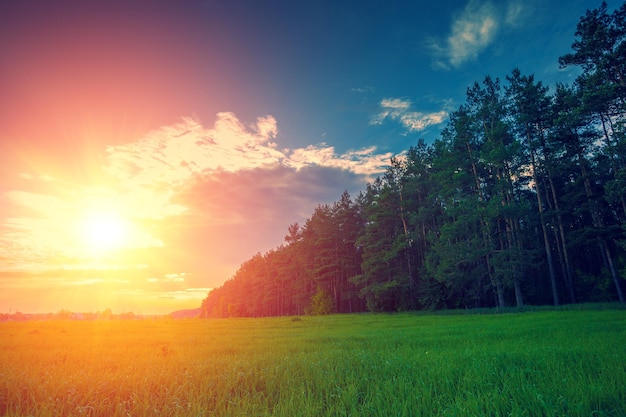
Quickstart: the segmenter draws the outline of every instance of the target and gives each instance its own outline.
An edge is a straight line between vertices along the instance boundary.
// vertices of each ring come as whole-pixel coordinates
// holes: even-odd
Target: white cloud
[[[393,154],[389,153],[377,154],[376,152],[377,148],[373,146],[365,149],[357,150],[350,150],[345,153],[338,155],[333,147],[323,143],[319,145],[310,145],[305,148],[296,149],[290,152],[290,156],[286,163],[287,166],[292,167],[298,170],[306,167],[317,166],[332,168],[337,168],[352,172],[355,174],[364,176],[370,181],[374,176],[383,172]]]
[[[165,280],[169,282],[183,282],[185,281],[185,277],[188,273],[167,273],[169,274],[165,274]]]
[[[502,27],[518,27],[522,25],[523,21],[529,14],[530,5],[519,0],[510,0],[506,4],[502,3],[483,2],[476,0],[470,0],[466,6],[452,21],[449,35],[444,39],[430,38],[428,44],[435,58],[434,65],[439,68],[448,69],[452,67],[459,67],[466,62],[476,59],[480,53],[487,49],[495,40]]]
[[[172,126],[166,126],[149,133],[138,142],[108,148],[108,172],[134,186],[140,186],[146,189],[157,188],[166,195],[174,189],[183,185],[192,178],[217,172],[234,172],[283,166],[299,169],[308,166],[321,166],[344,169],[360,175],[375,175],[384,171],[384,167],[389,160],[390,154],[376,154],[376,148],[368,148],[367,152],[360,151],[338,154],[333,147],[324,143],[291,150],[287,149],[280,150],[275,140],[278,131],[276,121],[272,116],[260,117],[250,129],[246,128],[233,113],[219,113],[213,127],[205,128],[198,120],[187,118]]]
[[[401,123],[411,131],[421,131],[425,129],[431,125],[437,125],[443,123],[446,119],[448,115],[447,111],[441,110],[442,111],[425,114],[420,112],[407,112],[401,115],[400,119]]]
[[[391,120],[399,122],[403,126],[410,132],[418,132],[423,130],[432,125],[437,125],[443,123],[446,119],[448,115],[447,111],[443,110],[436,112],[424,113],[411,110],[412,103],[408,100],[396,98],[386,98],[380,101],[380,112],[375,115],[371,120],[371,124],[380,125],[386,120]]]
[[[160,298],[167,298],[184,300],[185,299],[200,300],[205,299],[207,295],[212,289],[207,287],[203,287],[199,288],[187,288],[180,290],[176,290],[167,292],[163,295],[159,295]]]
[[[395,98],[396,99],[386,98],[381,101],[381,107],[389,109],[393,109],[404,110],[408,109],[411,105],[411,102],[407,100]]]
[[[507,6],[505,14],[505,24],[512,27],[517,27],[522,26],[524,21],[529,15],[534,8],[531,2],[527,0],[511,0]]]
[[[374,88],[370,86],[363,86],[361,87],[354,87],[350,89],[351,92],[360,94],[372,92],[374,91]]]
[[[175,185],[184,183],[192,176],[209,170],[222,169],[226,171],[236,171],[242,168],[253,168],[277,164],[283,156],[271,141],[277,132],[275,120],[271,116],[259,118],[251,131],[246,129],[233,113],[219,113],[214,126],[208,129],[202,126],[200,122],[191,118],[185,118],[179,123],[169,126],[165,126],[150,132],[137,142],[107,148],[108,162],[107,170],[114,175],[141,186]]]
[[[447,46],[448,60],[451,65],[457,67],[466,61],[473,59],[493,41],[495,34],[498,29],[498,22],[494,8],[491,3],[486,3],[480,4],[476,1],[472,0],[466,7],[458,19],[452,24],[451,33],[447,39]]]

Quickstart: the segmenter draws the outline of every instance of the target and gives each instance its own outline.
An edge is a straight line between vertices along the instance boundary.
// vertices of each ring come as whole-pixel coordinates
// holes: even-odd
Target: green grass
[[[61,321],[18,323],[0,323],[0,415],[23,416],[359,416],[626,416],[626,310],[587,311],[542,311],[494,315],[429,315],[407,314],[383,315],[343,315],[320,317],[254,319],[81,322]]]

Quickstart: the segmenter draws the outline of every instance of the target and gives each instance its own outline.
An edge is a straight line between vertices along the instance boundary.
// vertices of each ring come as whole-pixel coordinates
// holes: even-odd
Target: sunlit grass
[[[536,312],[519,314],[450,316],[399,315],[354,315],[294,318],[163,321],[133,321],[0,323],[0,416],[195,416],[206,415],[233,416],[469,416],[591,416],[626,416],[626,310],[598,311]]]

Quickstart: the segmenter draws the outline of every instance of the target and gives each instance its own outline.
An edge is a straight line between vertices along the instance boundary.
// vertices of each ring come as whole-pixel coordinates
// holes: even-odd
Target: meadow
[[[375,314],[210,320],[56,321],[0,323],[0,416],[425,416],[626,416],[626,309],[588,311],[542,311],[508,314],[434,315],[406,314],[379,315]]]

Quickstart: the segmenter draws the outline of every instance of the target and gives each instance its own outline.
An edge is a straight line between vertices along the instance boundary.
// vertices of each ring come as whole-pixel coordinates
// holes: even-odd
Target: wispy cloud
[[[511,0],[506,3],[494,3],[490,1],[483,2],[476,0],[470,0],[464,9],[454,17],[450,27],[449,35],[443,39],[439,38],[430,38],[427,42],[434,56],[434,66],[443,69],[447,69],[459,67],[465,63],[474,60],[495,41],[498,34],[503,27],[518,27],[529,14],[530,3],[524,3],[519,0]]]
[[[297,170],[307,166],[316,165],[330,167],[338,167],[362,175],[375,175],[384,171],[384,166],[391,154],[378,155],[374,146],[365,151],[361,150],[338,154],[333,147],[323,143],[296,149],[280,149],[275,141],[278,130],[275,119],[271,116],[261,117],[251,126],[244,126],[233,113],[219,113],[213,127],[205,128],[198,120],[187,118],[172,126],[167,126],[148,133],[145,137],[135,143],[108,148],[108,172],[136,186],[153,187],[175,187],[183,184],[191,178],[218,172],[236,172],[242,170],[269,169],[281,166],[291,167]]]
[[[362,175],[370,181],[376,174],[380,174],[393,155],[392,153],[377,153],[377,148],[374,146],[358,150],[351,150],[341,154],[337,154],[334,147],[323,143],[319,145],[311,145],[304,148],[295,149],[291,152],[288,160],[286,160],[286,166],[292,167],[299,170],[306,167],[317,166],[331,168],[335,168],[353,173],[357,175]]]
[[[507,5],[505,13],[505,25],[513,27],[519,27],[523,25],[525,21],[530,15],[534,8],[533,2],[526,0],[511,0]]]
[[[380,112],[375,115],[371,120],[371,124],[378,125],[388,120],[399,122],[406,129],[411,132],[417,132],[425,130],[428,126],[442,124],[446,119],[449,113],[445,110],[426,113],[411,110],[412,102],[406,99],[394,98],[386,98],[380,101]]]
[[[370,93],[374,91],[374,88],[371,86],[369,86],[365,85],[367,86],[354,87],[350,89],[351,92],[356,93],[362,94],[365,93]]]
[[[107,148],[107,171],[115,176],[132,182],[133,186],[154,186],[165,185],[174,186],[182,184],[192,176],[214,170],[236,171],[240,169],[270,166],[280,162],[284,155],[272,141],[277,132],[276,121],[270,116],[259,118],[254,126],[248,129],[231,113],[219,113],[214,126],[206,129],[199,121],[192,118],[185,118],[179,123],[154,130],[136,142]]]

